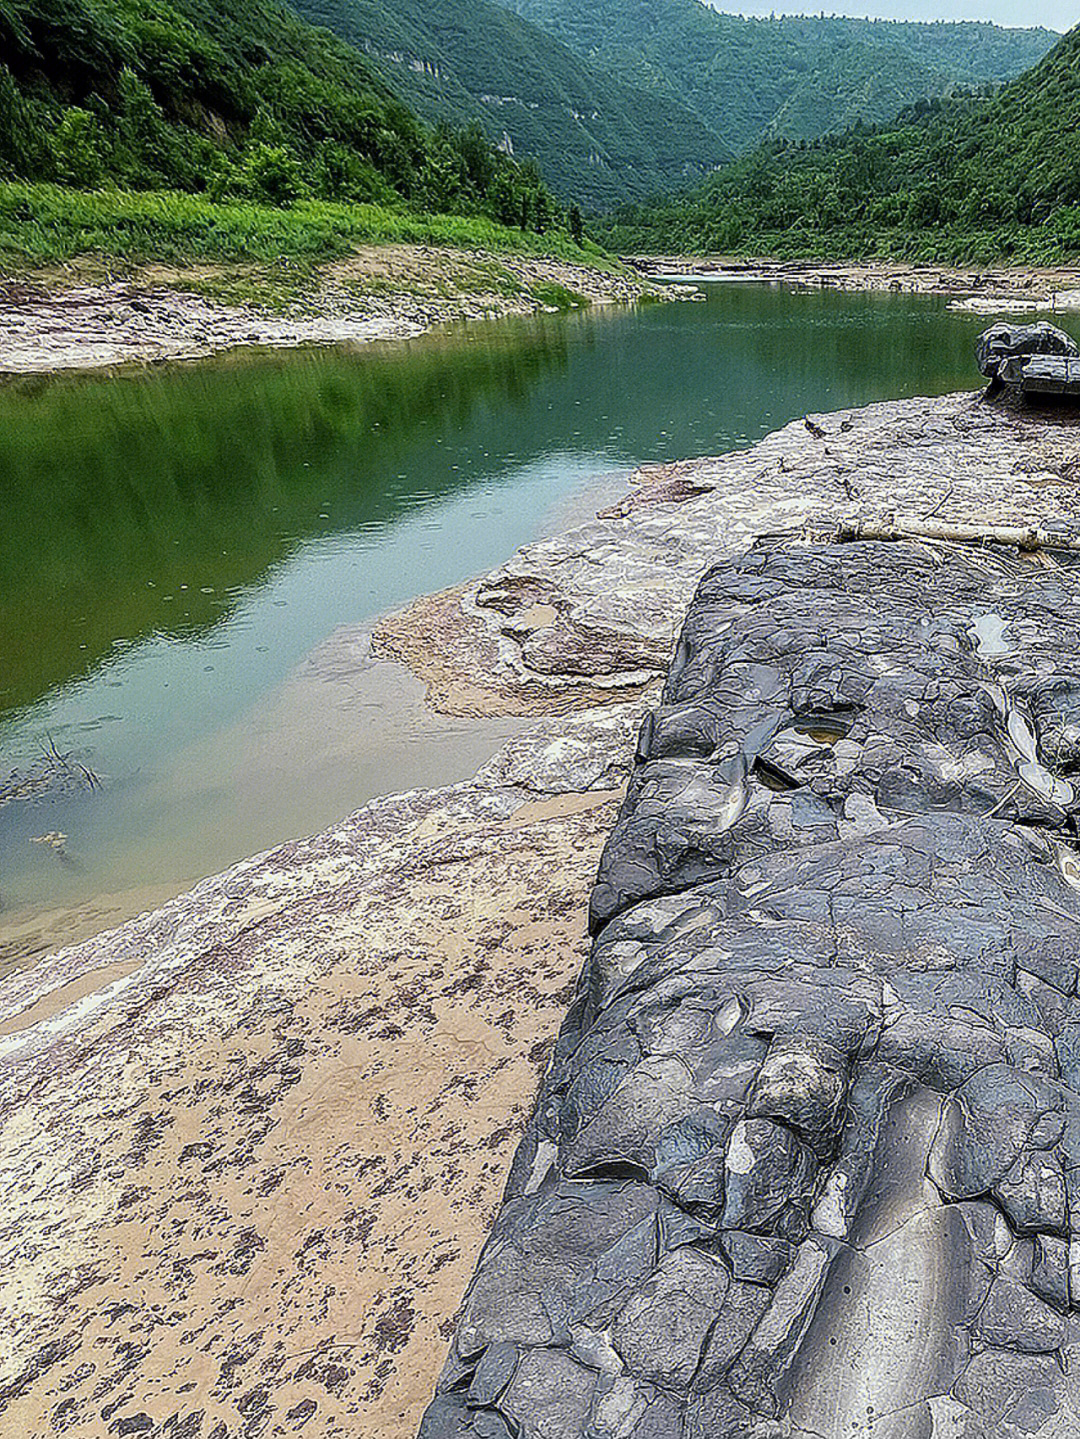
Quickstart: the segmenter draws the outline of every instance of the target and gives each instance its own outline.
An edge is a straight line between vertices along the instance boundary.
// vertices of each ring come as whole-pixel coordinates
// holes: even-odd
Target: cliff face
[[[913,542],[824,543],[770,539],[715,565],[696,588],[659,705],[645,716],[629,788],[591,895],[592,949],[508,1184],[505,1201],[468,1292],[422,1439],[499,1439],[514,1434],[706,1439],[1063,1435],[1080,1427],[1080,1276],[1070,1244],[1080,1203],[1080,1004],[1075,941],[1080,912],[1076,769],[1080,766],[1080,570],[1075,557]]]

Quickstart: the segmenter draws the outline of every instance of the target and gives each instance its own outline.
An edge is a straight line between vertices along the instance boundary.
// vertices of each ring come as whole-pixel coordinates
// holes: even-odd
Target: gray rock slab
[[[1080,355],[1080,348],[1066,332],[1042,320],[1033,324],[1013,324],[1002,322],[990,326],[979,335],[975,347],[976,360],[980,373],[989,379],[998,374],[1003,363],[1012,360],[1025,360],[1033,356],[1059,356],[1063,357]]]
[[[463,1308],[447,1373],[525,1435],[548,1423],[561,1439],[721,1439],[852,1439],[1010,1439],[1080,1433],[1063,1357],[1071,1354],[1075,1214],[1080,1211],[1077,973],[1080,696],[1080,569],[1063,557],[1048,565],[1000,549],[779,538],[724,557],[703,577],[686,618],[660,703],[641,728],[631,780],[592,894],[593,945],[524,1144],[510,1192]],[[551,1354],[573,1360],[556,1404]],[[535,1355],[536,1388],[523,1387],[523,1366]]]

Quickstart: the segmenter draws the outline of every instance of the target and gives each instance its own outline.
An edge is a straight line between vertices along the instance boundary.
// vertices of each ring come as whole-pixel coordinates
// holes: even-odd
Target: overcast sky
[[[758,16],[784,13],[833,14],[927,21],[968,19],[987,20],[1010,26],[1042,26],[1064,32],[1080,22],[1080,0],[849,0],[836,0],[823,4],[801,3],[791,0],[786,3],[759,3],[755,0],[735,0],[731,3],[711,0],[717,10]]]

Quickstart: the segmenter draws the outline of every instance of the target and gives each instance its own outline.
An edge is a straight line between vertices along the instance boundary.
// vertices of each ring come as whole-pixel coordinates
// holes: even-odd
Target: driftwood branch
[[[888,518],[878,520],[859,519],[841,522],[836,531],[836,538],[841,541],[869,540],[886,541],[900,541],[908,539],[926,539],[973,545],[992,545],[1011,546],[1026,551],[1047,549],[1080,553],[1080,535],[1028,526],[987,526],[947,523],[916,518]]]

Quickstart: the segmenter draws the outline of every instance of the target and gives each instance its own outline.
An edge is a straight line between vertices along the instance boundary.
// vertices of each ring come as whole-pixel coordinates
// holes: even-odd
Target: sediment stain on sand
[[[543,806],[529,822],[518,795],[480,811],[464,799],[384,809],[371,824],[345,826],[331,846],[287,846],[268,857],[257,907],[224,903],[213,921],[217,944],[193,926],[189,962],[158,983],[148,972],[137,999],[54,1048],[52,1073],[39,1061],[33,1082],[12,1084],[2,1138],[8,1206],[0,1219],[1,1423],[5,1435],[149,1433],[177,1436],[304,1434],[396,1437],[411,1433],[442,1360],[448,1330],[499,1198],[510,1159],[584,956],[584,898],[616,806],[610,789],[587,805]],[[136,920],[128,929],[131,947],[153,945]],[[97,972],[89,942],[86,982]]]

